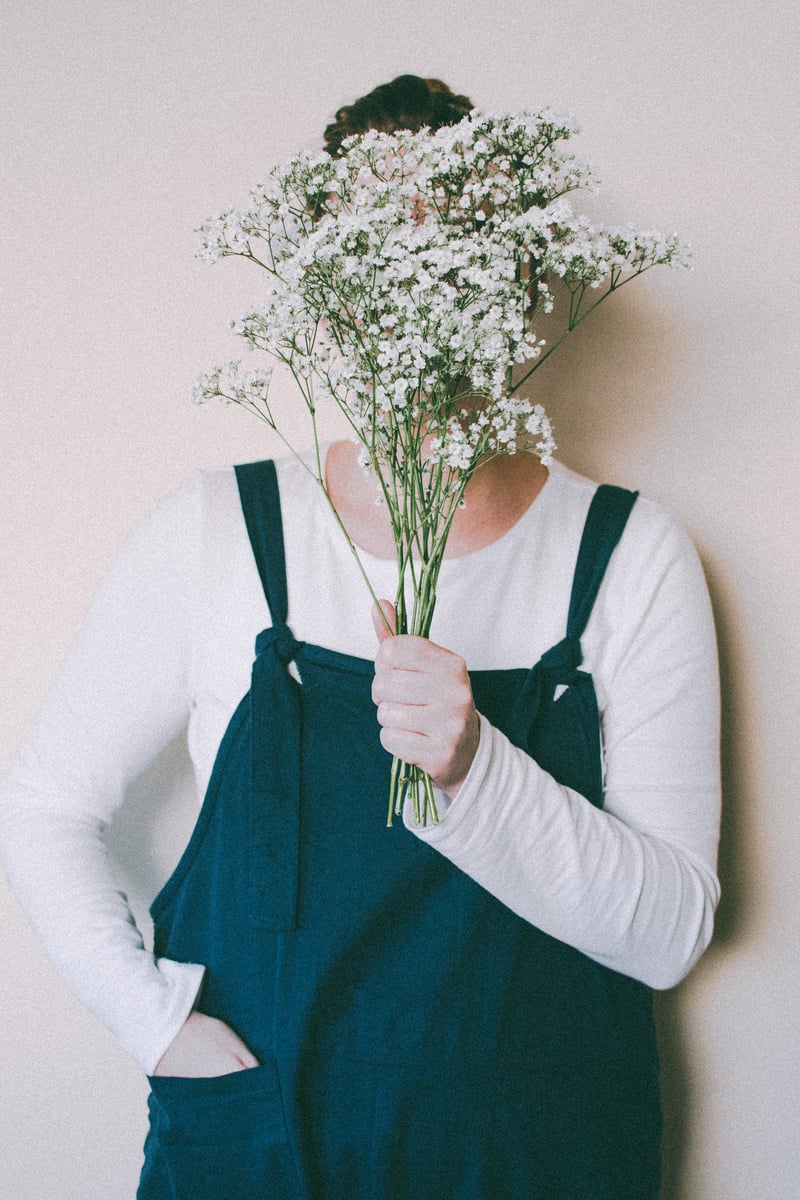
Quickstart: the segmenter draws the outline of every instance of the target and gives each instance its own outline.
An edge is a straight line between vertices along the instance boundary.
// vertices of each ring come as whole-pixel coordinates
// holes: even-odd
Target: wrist
[[[473,709],[467,724],[457,758],[454,764],[454,771],[448,779],[436,784],[439,790],[451,800],[455,799],[469,776],[479,748],[481,732],[481,726],[479,714]]]

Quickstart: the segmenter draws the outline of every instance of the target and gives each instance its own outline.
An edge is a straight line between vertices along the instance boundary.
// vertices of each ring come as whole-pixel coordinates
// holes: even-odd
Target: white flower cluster
[[[603,228],[572,209],[568,194],[594,185],[590,169],[562,148],[575,129],[574,120],[544,109],[510,113],[472,113],[457,124],[432,132],[367,133],[344,142],[341,157],[305,151],[278,167],[252,191],[246,210],[224,209],[201,226],[200,257],[211,262],[233,254],[248,258],[266,272],[262,303],[231,324],[248,346],[289,367],[307,404],[317,448],[316,405],[327,398],[343,411],[389,512],[397,554],[396,631],[428,636],[436,598],[436,583],[451,524],[473,470],[489,456],[515,452],[520,441],[548,463],[555,443],[543,408],[521,397],[519,387],[602,300],[655,264],[686,264],[686,251],[678,236]],[[192,395],[199,401],[215,396],[253,410],[284,437],[268,399],[271,368],[243,372],[236,361],[199,376]],[[417,813],[436,812],[432,788],[417,768],[393,765],[389,822],[409,788]],[[318,451],[316,477],[330,504]],[[376,604],[375,594],[355,546],[349,541]],[[541,336],[540,317],[547,315],[549,343]],[[414,602],[407,612],[406,579]]]
[[[561,147],[576,128],[573,119],[544,109],[510,113],[474,113],[435,132],[368,133],[345,141],[341,158],[303,150],[253,190],[245,211],[223,210],[202,225],[198,255],[210,262],[229,255],[245,255],[267,270],[268,284],[263,302],[232,325],[249,345],[289,365],[312,411],[320,398],[330,398],[343,409],[358,439],[367,439],[373,461],[391,462],[401,426],[426,427],[426,454],[456,470],[470,470],[482,454],[515,450],[518,436],[534,433],[536,450],[547,460],[554,446],[546,418],[528,402],[514,397],[513,368],[548,356],[535,319],[558,308],[560,293],[567,293],[564,315],[567,333],[609,292],[656,263],[684,263],[686,251],[678,238],[603,228],[574,213],[566,194],[594,184],[590,169]],[[255,407],[266,402],[265,375],[229,377],[221,369],[198,379],[195,396],[221,395]],[[586,303],[586,289],[603,294]]]
[[[447,419],[442,434],[432,436],[426,446],[426,456],[434,463],[441,462],[452,471],[461,472],[468,471],[475,461],[476,454],[494,451],[515,452],[517,438],[521,431],[529,436],[526,440],[535,450],[545,464],[549,464],[555,447],[550,423],[541,405],[533,405],[526,400],[512,397],[498,401],[492,408],[490,414],[482,409],[475,414],[465,409]]]
[[[227,403],[235,403],[247,406],[266,407],[269,387],[273,371],[272,367],[260,367],[243,373],[240,368],[240,360],[232,360],[227,363],[199,375],[192,386],[192,401],[196,404],[202,404],[210,398],[218,398]]]

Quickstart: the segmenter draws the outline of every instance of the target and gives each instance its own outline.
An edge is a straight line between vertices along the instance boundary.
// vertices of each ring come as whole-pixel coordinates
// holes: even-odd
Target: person
[[[644,1199],[658,1195],[661,1127],[651,989],[672,987],[692,968],[709,941],[717,898],[718,690],[712,617],[699,561],[687,537],[659,505],[521,452],[488,460],[474,474],[448,544],[430,639],[387,635],[317,484],[294,458],[197,472],[141,521],[115,556],[39,718],[16,757],[0,805],[4,867],[44,945],[80,999],[109,1026],[151,1079],[150,1122],[138,1199],[244,1200],[257,1196],[389,1200]],[[146,949],[110,866],[103,835],[131,780],[184,728],[203,801],[196,827],[176,871],[153,903],[155,949]],[[439,81],[403,76],[339,111],[325,138],[333,154],[348,133],[452,124],[473,106]],[[381,597],[394,595],[392,534],[353,445],[342,441],[325,449],[326,485]],[[440,823],[419,828],[408,811],[388,830],[384,816],[391,754],[428,770],[437,790]]]

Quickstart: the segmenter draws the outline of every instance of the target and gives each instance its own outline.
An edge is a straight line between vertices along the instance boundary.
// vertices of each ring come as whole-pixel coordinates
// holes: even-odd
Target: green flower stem
[[[632,273],[623,278],[612,273],[611,278],[606,290],[591,304],[581,312],[579,311],[586,290],[586,284],[580,289],[581,294],[576,305],[574,290],[570,296],[570,313],[564,329],[561,334],[552,341],[545,352],[535,359],[534,363],[517,381],[509,390],[509,395],[513,395],[550,356],[583,321],[607,298],[626,284],[638,277],[657,263],[651,262],[642,265]]]
[[[433,493],[419,497],[424,512],[436,514],[436,520],[426,522],[426,557],[415,580],[410,630],[416,636],[429,637],[435,605],[438,579],[451,526],[468,480],[477,465],[477,455],[469,470],[459,477],[455,487],[449,487],[443,480],[444,470],[436,470]],[[395,758],[392,763],[387,825],[392,826],[393,817],[401,814],[406,797],[411,798],[415,823],[421,827],[438,823],[439,818],[432,781],[418,766],[406,764]],[[400,555],[401,569],[395,607],[398,614],[397,632],[406,632],[405,583],[403,564],[414,562],[407,549]],[[410,473],[417,478],[406,482],[420,484],[419,469]],[[406,497],[410,494],[407,486]]]

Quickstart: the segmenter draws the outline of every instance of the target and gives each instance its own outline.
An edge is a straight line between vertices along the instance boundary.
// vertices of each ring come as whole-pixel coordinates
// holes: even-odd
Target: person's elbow
[[[676,906],[675,917],[658,953],[649,959],[642,981],[655,990],[664,991],[675,987],[687,977],[709,945],[713,934],[715,915],[720,896],[720,886],[716,875],[697,865],[685,869],[679,901]]]

